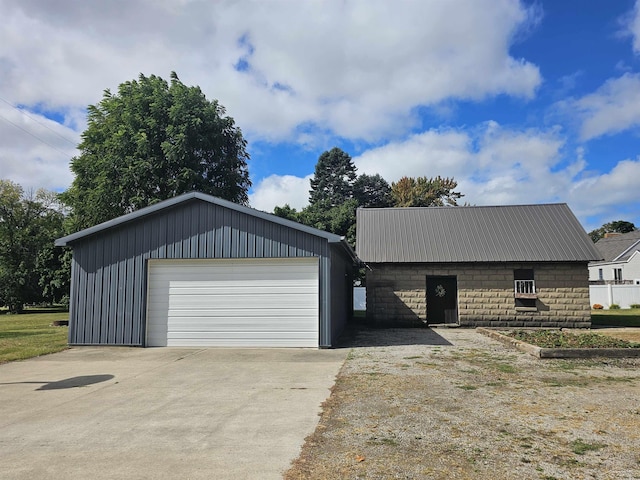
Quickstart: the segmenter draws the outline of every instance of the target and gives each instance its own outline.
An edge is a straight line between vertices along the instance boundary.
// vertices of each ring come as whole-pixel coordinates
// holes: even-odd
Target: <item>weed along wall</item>
[[[427,281],[429,277],[451,279],[455,288],[455,322],[461,326],[518,327],[532,326],[586,328],[591,326],[588,277],[588,271],[584,263],[462,263],[458,264],[370,264],[371,270],[367,272],[367,320],[377,325],[414,326],[437,323],[428,318],[428,306]],[[533,278],[534,291],[520,296],[515,289],[514,271],[531,271]]]

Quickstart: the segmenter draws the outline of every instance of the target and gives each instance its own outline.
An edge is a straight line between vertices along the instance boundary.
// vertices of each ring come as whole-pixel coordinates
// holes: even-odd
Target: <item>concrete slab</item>
[[[337,374],[347,355],[347,350],[277,349],[204,349],[170,348],[144,349],[120,347],[79,347],[63,352],[25,361],[0,365],[0,470],[3,478],[20,479],[53,478],[101,480],[109,478],[150,479],[198,479],[202,478],[279,479],[299,452],[304,440],[316,427],[321,404],[329,395]]]

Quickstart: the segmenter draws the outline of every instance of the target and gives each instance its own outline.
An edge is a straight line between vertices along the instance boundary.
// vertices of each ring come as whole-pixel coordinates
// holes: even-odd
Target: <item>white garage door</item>
[[[319,347],[319,301],[318,258],[292,258],[288,259],[161,260],[150,260],[148,269],[147,346],[260,346],[283,347]]]

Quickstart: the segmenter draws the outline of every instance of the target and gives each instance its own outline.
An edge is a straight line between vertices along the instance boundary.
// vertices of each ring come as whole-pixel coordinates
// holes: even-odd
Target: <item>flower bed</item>
[[[504,332],[504,334],[515,339],[543,348],[640,348],[640,343],[635,343],[592,333],[572,333],[556,330],[516,330],[514,331]]]

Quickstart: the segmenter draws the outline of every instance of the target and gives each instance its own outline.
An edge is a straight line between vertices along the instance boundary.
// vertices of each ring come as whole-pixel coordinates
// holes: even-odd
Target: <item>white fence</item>
[[[366,310],[366,287],[354,287],[353,290],[354,295],[353,296],[354,303],[353,306],[354,310]]]
[[[600,304],[607,308],[612,304],[616,304],[623,308],[630,308],[630,304],[640,304],[640,285],[622,285],[609,284],[605,285],[590,285],[590,301],[591,305]]]

